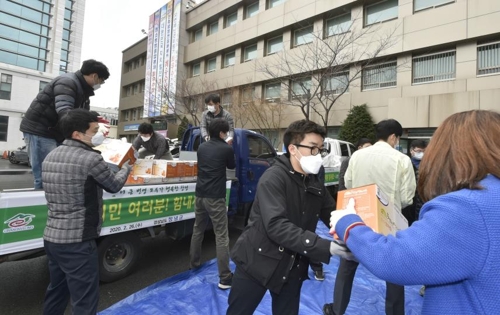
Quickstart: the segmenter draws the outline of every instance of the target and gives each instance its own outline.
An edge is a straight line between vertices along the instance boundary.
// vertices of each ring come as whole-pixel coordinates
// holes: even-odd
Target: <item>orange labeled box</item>
[[[193,177],[195,176],[195,172],[196,162],[194,161],[185,161],[185,177]]]
[[[355,208],[357,213],[363,220],[365,224],[373,229],[374,231],[384,235],[393,234],[408,227],[408,223],[406,219],[402,214],[399,208],[394,205],[389,199],[389,197],[375,184],[345,190],[339,191],[337,197],[337,209],[345,209],[350,198],[354,198],[355,202]]]
[[[116,165],[120,168],[124,162],[130,159],[131,163],[135,163],[134,150],[132,144],[123,142],[117,139],[105,139],[101,145],[94,147],[94,149],[100,151],[103,158],[105,162]]]
[[[138,159],[136,163],[134,164],[132,172],[132,175],[136,176],[141,175],[152,175],[153,173],[153,160],[149,159]]]
[[[153,175],[160,176],[164,177],[165,179],[167,176],[167,169],[168,161],[166,160],[154,160],[153,169]]]

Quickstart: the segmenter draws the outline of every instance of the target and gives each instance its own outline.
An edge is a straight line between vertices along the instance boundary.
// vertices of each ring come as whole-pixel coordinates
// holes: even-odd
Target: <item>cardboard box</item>
[[[345,209],[350,198],[354,198],[355,202],[355,208],[358,215],[363,219],[364,223],[375,231],[384,235],[393,234],[393,235],[398,231],[408,227],[408,223],[406,219],[402,214],[399,208],[394,205],[389,199],[389,197],[375,184],[359,187],[338,192],[337,201],[337,209]]]
[[[130,174],[127,180],[125,185],[130,185],[151,184],[159,184],[164,183],[165,178],[161,176],[151,175],[134,175]]]
[[[153,160],[145,159],[138,159],[136,163],[134,165],[131,174],[135,176],[140,175],[153,175]]]
[[[154,160],[153,167],[153,175],[165,177],[167,177],[167,160]]]
[[[123,141],[116,139],[105,139],[101,145],[94,147],[94,149],[100,151],[103,158],[105,162],[121,167],[126,160],[130,159],[133,164],[136,160],[134,156],[134,150],[132,144],[123,142]]]
[[[195,161],[185,161],[185,176],[188,177],[192,177],[196,176],[195,173],[195,171],[197,175],[197,162]]]

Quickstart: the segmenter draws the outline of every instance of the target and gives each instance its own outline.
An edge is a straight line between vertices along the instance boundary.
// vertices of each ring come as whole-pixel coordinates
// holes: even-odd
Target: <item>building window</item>
[[[9,120],[9,116],[0,116],[0,141],[7,141],[8,124]]]
[[[312,42],[314,38],[313,31],[313,25],[306,27],[294,31],[294,47],[298,46]]]
[[[258,1],[249,5],[245,8],[245,19],[252,17],[258,14],[259,8],[259,3]]]
[[[13,75],[2,74],[1,73],[0,86],[0,99],[9,100],[11,99],[12,76]]]
[[[209,25],[208,30],[208,34],[206,35],[211,35],[217,33],[218,31],[218,21],[215,22]]]
[[[126,87],[125,88],[125,96],[131,96],[132,94],[132,86],[130,85]]]
[[[267,43],[267,55],[270,55],[278,52],[282,50],[283,50],[283,37],[281,36],[279,36],[268,40]]]
[[[226,17],[225,22],[225,26],[226,28],[234,25],[237,23],[237,12],[230,14],[227,16]]]
[[[413,84],[432,82],[439,81],[450,80],[455,78],[456,62],[456,52],[454,50],[439,53],[415,57],[413,59]]]
[[[39,84],[39,91],[42,91],[49,82],[44,81],[40,81]]]
[[[197,63],[192,65],[192,77],[197,76],[201,75],[200,74],[200,63]]]
[[[364,21],[365,27],[372,24],[390,20],[398,18],[398,0],[385,0],[365,7],[365,12]]]
[[[255,87],[251,86],[252,87],[247,87],[243,88],[242,93],[242,97],[243,105],[245,105],[253,101],[255,93]]]
[[[137,120],[137,109],[132,109],[131,112],[131,119],[132,121]]]
[[[226,54],[225,53],[224,60],[224,67],[234,66],[235,62],[235,53],[234,51]]]
[[[362,72],[362,89],[365,90],[377,89],[396,86],[397,82],[397,61],[392,61],[390,62],[382,63],[364,68]]]
[[[291,81],[291,85],[290,98],[293,99],[303,96],[305,96],[310,93],[310,89],[312,84],[311,78],[302,78],[304,79],[299,79]]]
[[[433,8],[443,5],[455,2],[455,0],[414,0],[414,12],[426,9]]]
[[[133,93],[134,95],[139,93],[139,89],[140,85],[139,83],[135,84],[133,86]]]
[[[280,93],[281,83],[277,82],[278,83],[273,83],[265,84],[264,91],[264,97],[267,102],[275,102],[280,100],[281,92]]]
[[[324,78],[322,87],[324,93],[341,94],[347,92],[348,92],[349,84],[349,73],[348,71],[332,75]]]
[[[125,114],[124,117],[125,115],[124,119],[125,121],[129,121],[130,114],[130,110],[125,110],[124,113]]]
[[[244,58],[243,60],[244,62],[252,60],[256,58],[257,58],[257,44],[252,44],[254,45],[246,46],[244,49]]]
[[[495,43],[490,43],[483,45],[478,46],[477,50],[478,52],[478,75],[484,75],[496,73],[500,73],[500,41]]]
[[[287,0],[267,0],[267,9],[269,9],[277,6],[285,2]]]
[[[145,88],[145,81],[144,81],[140,82],[140,84],[139,93],[143,93]]]
[[[193,34],[193,38],[192,41],[194,42],[198,41],[202,39],[202,29],[200,29],[196,30]]]
[[[207,67],[206,71],[207,73],[212,72],[216,70],[216,58],[212,58],[207,61]]]
[[[230,92],[226,92],[223,94],[222,101],[222,105],[225,107],[230,107],[232,104],[232,93]]]
[[[325,27],[325,37],[327,37],[344,33],[349,31],[352,25],[351,17],[351,13],[348,13],[343,15],[339,16],[326,20]]]

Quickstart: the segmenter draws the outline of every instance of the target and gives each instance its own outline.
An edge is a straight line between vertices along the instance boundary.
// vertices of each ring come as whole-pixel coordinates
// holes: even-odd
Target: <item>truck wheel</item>
[[[111,235],[104,237],[98,244],[99,265],[100,281],[105,282],[112,282],[125,277],[132,272],[139,259],[142,249],[141,244],[141,240],[135,232],[126,232],[128,233],[123,233]]]

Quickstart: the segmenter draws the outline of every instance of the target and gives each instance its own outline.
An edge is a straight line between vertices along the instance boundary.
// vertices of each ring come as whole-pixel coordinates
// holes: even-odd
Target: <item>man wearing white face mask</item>
[[[427,141],[418,139],[411,142],[410,149],[411,159],[413,166],[415,174],[416,181],[418,184],[418,176],[420,163],[424,155],[427,145]],[[412,209],[413,213],[413,219],[418,221],[420,210],[423,206],[423,202],[419,196],[417,190],[415,193],[413,205]]]
[[[349,259],[353,258],[345,246],[320,237],[315,232],[319,218],[329,228],[329,216],[334,207],[334,200],[325,188],[321,154],[326,133],[323,127],[311,121],[301,120],[292,123],[286,131],[283,140],[287,153],[279,157],[276,161],[260,178],[247,226],[232,249],[232,259],[237,266],[233,278],[231,291],[228,298],[229,306],[227,315],[252,315],[268,289],[271,293],[273,314],[297,315],[299,311],[301,284],[306,279],[310,260],[329,264],[331,255],[337,255]]]
[[[48,153],[57,147],[64,139],[58,124],[59,120],[69,111],[78,108],[82,108],[86,110],[90,110],[90,102],[89,98],[94,95],[94,91],[101,87],[108,78],[110,74],[107,67],[101,62],[91,59],[83,62],[81,69],[73,73],[66,73],[57,77],[47,84],[37,95],[26,112],[21,122],[20,129],[24,134],[24,138],[30,162],[34,177],[34,189],[43,189],[41,169],[42,163]],[[105,125],[104,119],[100,125],[100,129],[105,135],[108,130]]]
[[[154,159],[158,159],[173,160],[172,156],[169,149],[169,145],[167,139],[163,135],[159,133],[154,131],[153,126],[149,123],[141,123],[138,129],[139,134],[134,141],[132,146],[138,153],[138,158],[142,159],[150,155],[154,155]]]
[[[132,166],[125,162],[118,172],[111,171],[101,154],[92,148],[102,143],[104,137],[99,128],[97,115],[84,109],[76,109],[68,112],[60,121],[60,129],[65,138],[62,144],[49,153],[42,164],[44,188],[48,211],[47,222],[43,236],[50,274],[50,283],[46,291],[43,314],[63,314],[71,297],[72,314],[96,314],[99,295],[99,279],[98,256],[96,242],[101,230],[103,207],[103,189],[111,193],[116,193],[123,187],[130,172]]]
[[[218,94],[209,94],[205,99],[205,103],[207,106],[207,110],[203,112],[202,117],[200,123],[200,129],[203,140],[208,141],[209,138],[208,127],[211,121],[216,118],[221,118],[225,119],[228,123],[230,128],[226,139],[225,139],[228,144],[232,145],[232,140],[234,136],[234,121],[232,115],[228,111],[223,109],[220,104],[220,98]]]
[[[403,129],[400,123],[393,119],[380,121],[376,126],[376,136],[378,140],[374,145],[357,151],[351,156],[345,176],[345,187],[349,189],[376,183],[388,196],[391,200],[400,210],[412,204],[416,186],[412,164],[409,157],[395,149],[399,144],[399,139],[402,135]],[[334,302],[323,306],[323,315],[343,315],[347,308],[350,298],[354,277],[358,264],[357,262],[341,260],[334,290]],[[386,282],[386,305],[385,310],[387,315],[404,315],[404,287]]]

